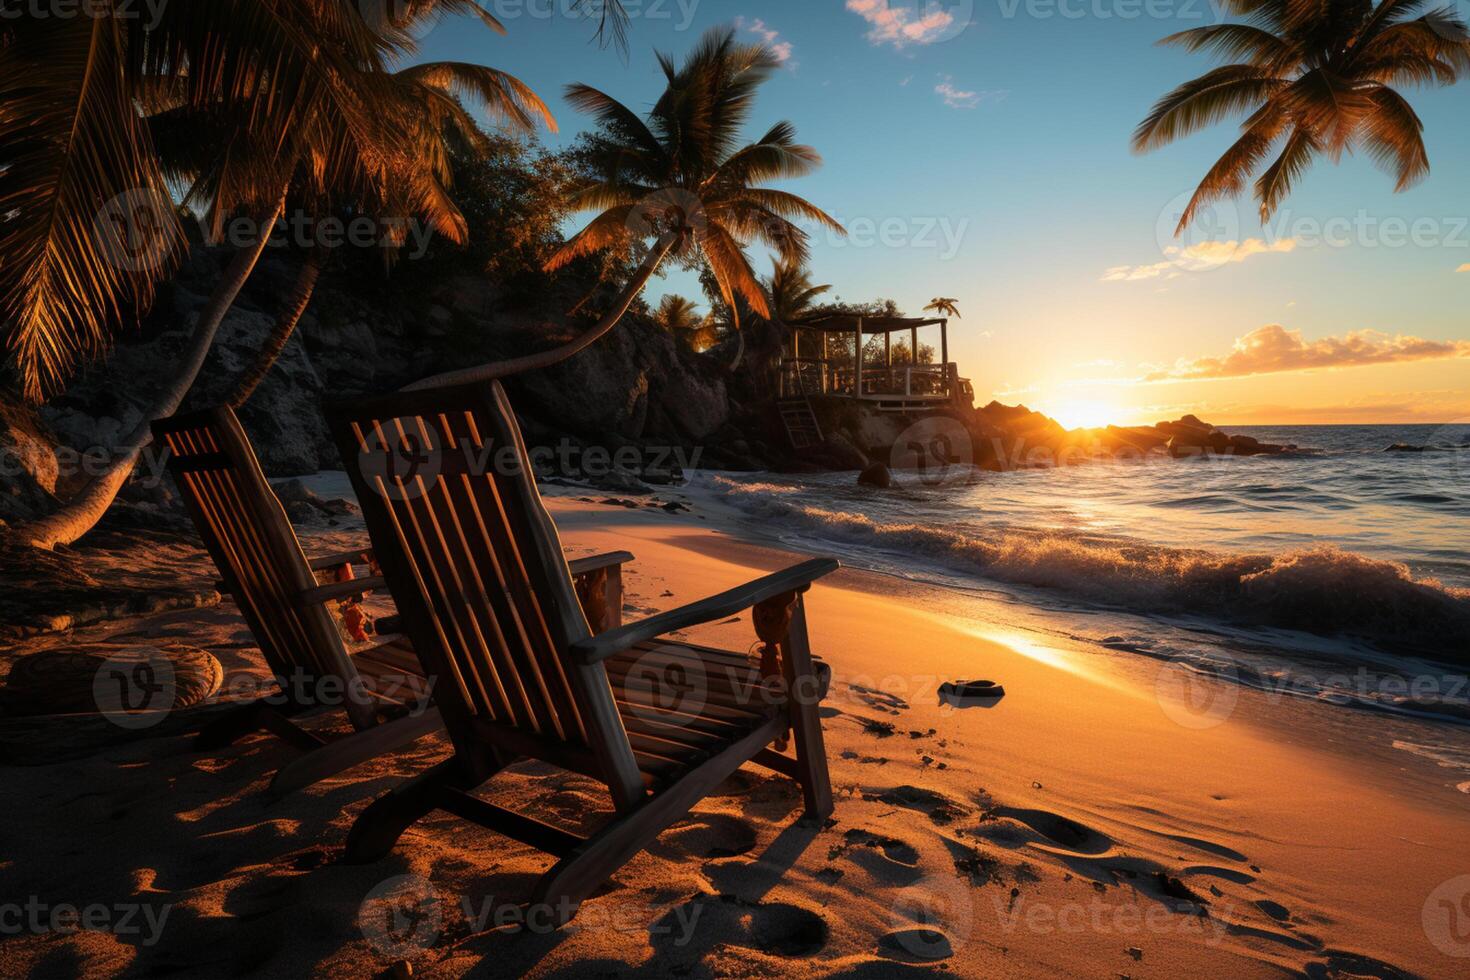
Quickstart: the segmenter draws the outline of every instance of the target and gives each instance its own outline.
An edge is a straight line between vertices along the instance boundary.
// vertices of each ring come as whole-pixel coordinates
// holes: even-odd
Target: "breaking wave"
[[[756,520],[837,545],[854,545],[994,581],[1057,591],[1089,602],[1142,614],[1189,614],[1240,624],[1364,638],[1391,652],[1410,648],[1459,665],[1470,660],[1470,590],[1414,577],[1408,566],[1326,546],[1276,554],[1237,554],[1161,546],[1125,539],[1007,526],[961,529],[916,521],[878,521],[864,515],[823,508],[792,487],[718,480],[723,499]]]

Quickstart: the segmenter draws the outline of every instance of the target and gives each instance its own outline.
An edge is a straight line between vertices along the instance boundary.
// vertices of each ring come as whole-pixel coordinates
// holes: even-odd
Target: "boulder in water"
[[[861,471],[858,478],[858,485],[882,488],[891,488],[893,481],[891,472],[885,464],[874,463]]]

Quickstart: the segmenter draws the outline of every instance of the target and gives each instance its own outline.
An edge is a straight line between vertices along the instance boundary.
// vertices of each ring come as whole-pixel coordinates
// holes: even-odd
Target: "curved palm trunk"
[[[54,513],[16,528],[17,537],[37,547],[50,549],[58,545],[69,545],[91,530],[111,506],[121,488],[132,472],[141,452],[151,441],[150,421],[173,415],[192,386],[203,365],[222,321],[249,277],[269,241],[271,230],[284,211],[284,195],[264,225],[257,242],[251,247],[237,252],[196,323],[184,360],[170,385],[158,395],[138,425],[117,449],[114,461],[105,471],[91,480],[76,496]]]
[[[248,402],[260,384],[268,375],[289,341],[309,304],[321,274],[330,255],[330,249],[318,243],[309,253],[303,264],[287,301],[278,316],[272,331],[250,368],[242,375],[226,403],[237,410]]]
[[[675,245],[678,236],[670,234],[660,239],[628,285],[612,310],[594,327],[571,342],[545,352],[445,373],[418,381],[402,389],[408,391],[450,387],[493,380],[552,366],[581,352],[603,337],[617,325]]]

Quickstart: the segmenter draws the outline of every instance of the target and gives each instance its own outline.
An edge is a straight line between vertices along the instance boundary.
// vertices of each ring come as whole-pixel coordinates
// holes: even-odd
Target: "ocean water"
[[[1176,460],[1159,457],[1007,472],[897,473],[899,484],[888,491],[857,487],[852,473],[794,477],[703,474],[695,489],[749,533],[839,557],[851,564],[939,585],[1003,604],[1011,624],[1125,655],[1157,658],[1281,694],[1444,721],[1470,722],[1470,424],[1442,426],[1331,426],[1228,428],[1232,432],[1301,448],[1280,456]],[[1421,452],[1385,452],[1395,443],[1418,447]]]

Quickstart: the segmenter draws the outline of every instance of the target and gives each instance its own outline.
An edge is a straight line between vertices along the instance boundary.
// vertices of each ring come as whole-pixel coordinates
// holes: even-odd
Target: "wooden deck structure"
[[[832,313],[793,324],[791,345],[782,355],[780,398],[797,399],[820,395],[854,398],[888,411],[913,411],[939,407],[951,402],[972,399],[973,390],[968,379],[959,377],[957,365],[949,361],[947,318],[867,317]],[[922,330],[932,339],[934,327],[938,327],[937,361],[925,361],[920,342]],[[876,359],[868,349],[878,335],[882,337],[882,352]],[[900,335],[900,361],[896,364],[894,334]],[[906,352],[901,346],[907,340]]]

